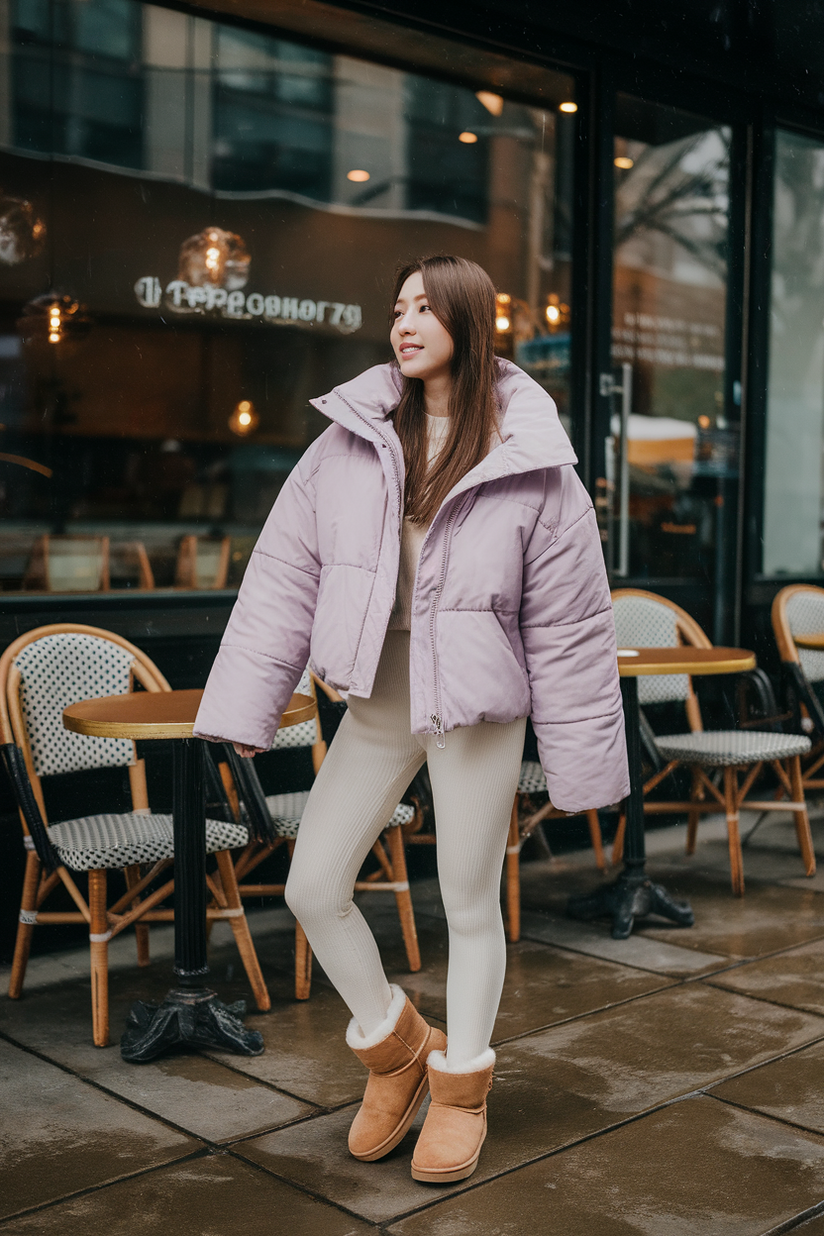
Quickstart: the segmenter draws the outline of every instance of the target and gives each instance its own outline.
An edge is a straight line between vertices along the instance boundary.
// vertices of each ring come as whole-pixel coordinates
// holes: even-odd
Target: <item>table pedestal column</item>
[[[663,887],[650,881],[645,873],[645,849],[642,764],[637,677],[621,677],[630,782],[630,793],[625,805],[626,821],[624,856],[624,869],[616,881],[589,894],[570,898],[567,909],[569,916],[579,919],[613,918],[612,937],[625,940],[631,934],[635,919],[655,913],[682,926],[693,926],[694,913],[687,902],[674,900]]]
[[[261,1033],[244,1029],[241,1019],[245,1012],[244,1000],[226,1007],[206,984],[207,974],[205,811],[202,743],[195,738],[175,741],[173,808],[175,860],[175,954],[174,971],[178,982],[159,1006],[141,1001],[133,1004],[121,1042],[121,1056],[128,1062],[147,1062],[173,1046],[185,1045],[219,1049],[245,1055],[258,1055],[264,1050]]]

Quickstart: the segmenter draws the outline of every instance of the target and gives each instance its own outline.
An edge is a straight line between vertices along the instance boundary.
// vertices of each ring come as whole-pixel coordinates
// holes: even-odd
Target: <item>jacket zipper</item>
[[[446,574],[451,528],[456,518],[461,503],[456,502],[447,520],[444,535],[440,577],[434,594],[430,612],[430,637],[433,662],[434,694],[436,712],[430,715],[430,719],[435,727],[436,744],[439,749],[445,748],[445,736],[443,728],[439,672],[435,628],[435,622]]]

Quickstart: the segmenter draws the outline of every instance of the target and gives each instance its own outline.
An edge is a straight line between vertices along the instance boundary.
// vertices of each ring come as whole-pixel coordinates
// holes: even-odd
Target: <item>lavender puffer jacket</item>
[[[577,461],[549,395],[513,363],[501,362],[497,394],[503,413],[501,442],[447,494],[425,538],[413,593],[410,644],[411,732],[437,734],[439,746],[451,729],[484,721],[503,723],[531,714],[552,801],[558,809],[573,811],[615,803],[629,792],[612,607],[592,504],[572,465]],[[281,491],[255,548],[197,714],[195,735],[269,748],[284,709],[306,663],[334,688],[369,698],[393,603],[398,573],[404,472],[401,445],[388,416],[397,405],[401,378],[390,364],[371,369],[312,403],[335,422],[308,448]]]

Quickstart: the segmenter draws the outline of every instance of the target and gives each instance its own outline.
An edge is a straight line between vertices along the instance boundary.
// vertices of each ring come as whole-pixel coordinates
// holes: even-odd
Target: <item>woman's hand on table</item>
[[[265,749],[240,743],[233,742],[232,745],[236,753],[243,758],[251,758],[258,754],[263,753]]]

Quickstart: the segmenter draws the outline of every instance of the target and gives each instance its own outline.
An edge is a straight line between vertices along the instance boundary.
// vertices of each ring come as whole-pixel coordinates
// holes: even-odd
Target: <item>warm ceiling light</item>
[[[357,183],[364,183],[370,179],[370,173],[363,169],[352,169],[347,174],[347,180]]]
[[[259,416],[250,400],[242,400],[237,403],[228,421],[229,429],[238,436],[245,436],[253,432],[259,424]]]
[[[570,114],[577,112],[578,108],[577,103],[571,101],[561,102],[558,109],[562,112]]]
[[[496,300],[499,305],[509,305],[511,302],[511,296],[506,293],[498,293],[496,296]]]
[[[623,170],[630,170],[634,165],[634,160],[627,156],[619,156],[614,159],[614,166]]]
[[[503,109],[504,101],[503,97],[497,94],[487,91],[482,90],[476,92],[476,97],[486,109],[491,114],[496,117],[501,115]]]
[[[710,418],[706,415],[702,415],[698,417],[698,425],[702,430],[706,430],[710,428],[711,424]]]
[[[508,331],[511,325],[509,317],[502,315],[496,316],[495,324],[496,330],[502,333]]]
[[[85,306],[71,296],[54,292],[49,292],[30,301],[24,306],[22,315],[17,324],[20,335],[26,343],[32,343],[45,338],[51,345],[83,338],[91,325]]]
[[[561,312],[559,306],[554,304],[549,304],[546,309],[546,316],[548,321],[552,323],[556,323],[560,320]]]
[[[464,131],[459,134],[459,141],[465,144],[475,144],[478,140],[478,136],[476,133],[469,131]]]
[[[231,291],[244,287],[248,279],[250,260],[245,244],[240,236],[217,227],[210,227],[182,242],[179,255],[179,279],[193,286],[208,286],[221,287]]]

